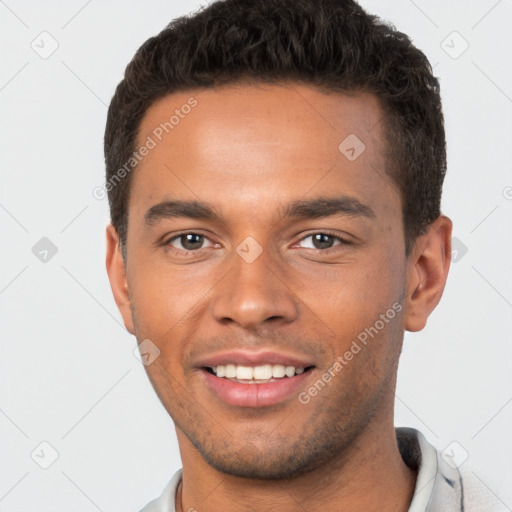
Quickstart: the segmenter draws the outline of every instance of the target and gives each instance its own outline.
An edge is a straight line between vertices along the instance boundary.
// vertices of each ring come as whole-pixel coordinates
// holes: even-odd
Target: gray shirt
[[[404,462],[410,467],[418,471],[414,494],[408,512],[502,512],[511,511],[478,478],[464,463],[458,468],[454,460],[446,459],[431,445],[419,431],[409,428],[400,427],[395,429],[399,449]],[[181,468],[173,476],[165,488],[160,497],[147,504],[140,512],[176,512],[175,505],[176,491],[182,476]]]

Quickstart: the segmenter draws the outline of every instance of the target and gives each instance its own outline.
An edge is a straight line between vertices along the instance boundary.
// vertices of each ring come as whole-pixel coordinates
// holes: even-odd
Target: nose
[[[245,329],[255,329],[271,322],[276,325],[280,323],[284,324],[292,322],[298,317],[298,300],[293,293],[284,276],[273,263],[265,250],[253,262],[246,261],[235,252],[232,258],[232,267],[221,281],[215,288],[215,294],[212,300],[212,313],[216,321],[223,324],[234,323]]]

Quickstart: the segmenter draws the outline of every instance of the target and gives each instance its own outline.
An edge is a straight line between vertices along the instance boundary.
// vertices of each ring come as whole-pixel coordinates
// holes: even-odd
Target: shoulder
[[[168,483],[160,496],[147,504],[140,512],[175,512],[175,498],[177,489],[182,477],[182,468],[176,472]]]
[[[510,508],[497,496],[491,488],[478,477],[471,467],[464,464],[459,470],[461,477],[463,487],[464,501],[465,507],[463,512],[478,512],[482,511],[491,512],[509,512]]]
[[[427,441],[421,432],[411,428],[396,428],[396,434],[397,440],[402,457],[409,466],[418,471],[414,495],[408,512],[432,512],[440,510],[448,512],[505,512],[510,510],[474,472],[467,462],[460,464],[446,453],[442,453]]]

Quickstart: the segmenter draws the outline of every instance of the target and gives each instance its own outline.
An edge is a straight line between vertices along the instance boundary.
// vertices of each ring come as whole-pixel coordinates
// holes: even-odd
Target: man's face
[[[126,277],[131,311],[124,321],[140,342],[149,339],[162,353],[147,369],[151,382],[176,426],[181,446],[193,446],[211,466],[233,475],[274,478],[301,474],[333,459],[361,433],[392,415],[395,377],[404,328],[402,305],[406,286],[406,265],[400,195],[385,172],[382,111],[372,95],[323,94],[311,88],[297,85],[225,88],[178,93],[162,98],[149,109],[141,123],[138,140],[141,146],[151,137],[156,143],[134,172],[129,207]],[[198,105],[180,111],[180,119],[159,142],[155,130],[193,97]],[[179,201],[206,204],[216,215],[209,216],[202,210],[156,204]],[[337,205],[314,200],[341,200]]]

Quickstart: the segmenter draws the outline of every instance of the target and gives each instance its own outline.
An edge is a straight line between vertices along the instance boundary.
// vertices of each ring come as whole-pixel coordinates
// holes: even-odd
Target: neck
[[[366,512],[373,509],[382,512],[407,512],[414,492],[416,474],[403,461],[398,450],[393,423],[388,423],[388,428],[375,427],[379,422],[373,421],[347,448],[329,463],[310,472],[290,479],[274,480],[257,480],[237,477],[221,473],[207,464],[183,433],[177,428],[178,438],[183,466],[183,477],[176,500],[176,511],[181,512],[192,510],[203,510],[233,512],[240,510],[294,512],[298,509],[307,510]]]

